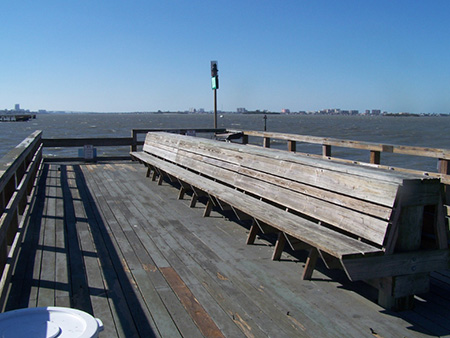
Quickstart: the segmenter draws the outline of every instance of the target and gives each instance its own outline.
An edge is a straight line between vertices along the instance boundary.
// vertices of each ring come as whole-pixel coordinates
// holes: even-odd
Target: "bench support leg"
[[[212,198],[208,199],[204,212],[203,217],[209,217],[211,213],[213,207],[213,203],[211,199]]]
[[[254,220],[253,219],[252,225],[250,229],[250,231],[247,238],[246,244],[254,244],[256,237],[259,232],[260,231],[258,226]]]
[[[286,238],[283,232],[279,232],[278,237],[274,250],[272,258],[272,260],[280,260],[281,256],[285,246],[286,240]]]
[[[162,185],[164,179],[162,174],[162,172],[159,176],[158,182],[157,183],[158,185]]]
[[[305,267],[303,272],[302,279],[305,280],[310,280],[312,276],[313,271],[314,271],[318,256],[319,256],[319,252],[316,248],[312,248],[307,259]]]
[[[152,181],[156,181],[157,173],[157,172],[154,168],[153,171],[151,179]]]
[[[429,291],[429,273],[417,273],[419,274],[400,276],[380,278],[375,280],[370,280],[369,283],[379,289],[378,300],[379,305],[387,309],[391,309],[396,311],[411,310],[414,306],[414,294],[421,294]]]
[[[147,166],[147,170],[146,177],[150,177],[151,171],[152,170],[150,166]]]
[[[186,192],[186,189],[183,187],[181,187],[179,191],[178,198],[180,200],[182,200],[183,199]]]
[[[192,194],[191,202],[190,203],[190,207],[193,208],[195,207],[197,202],[198,198],[197,194],[193,193],[195,194]]]

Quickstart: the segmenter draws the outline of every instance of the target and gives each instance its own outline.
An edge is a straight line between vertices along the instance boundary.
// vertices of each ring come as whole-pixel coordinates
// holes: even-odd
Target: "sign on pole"
[[[211,61],[211,82],[212,88],[213,90],[218,89],[219,89],[218,70],[218,62],[216,61]]]
[[[218,62],[216,61],[211,61],[211,85],[214,92],[214,128],[217,129],[217,89],[219,88],[218,71]]]

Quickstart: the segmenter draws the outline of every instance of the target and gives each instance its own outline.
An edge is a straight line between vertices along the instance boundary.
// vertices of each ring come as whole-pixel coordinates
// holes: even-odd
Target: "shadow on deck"
[[[155,336],[216,337],[264,337],[268,336],[285,337],[303,336],[338,337],[346,336],[417,337],[450,335],[450,273],[435,273],[430,292],[417,297],[415,310],[398,313],[386,311],[375,304],[376,294],[372,288],[363,283],[350,283],[341,271],[331,271],[319,266],[311,281],[302,281],[300,277],[306,255],[301,252],[284,252],[281,263],[270,261],[274,237],[260,237],[256,245],[245,246],[247,227],[237,225],[235,220],[216,213],[217,217],[203,218],[201,207],[189,209],[188,202],[176,200],[177,192],[168,184],[158,186],[145,177],[146,168],[135,163],[122,162],[105,164],[46,164],[43,169],[24,242],[7,301],[6,310],[40,306],[68,306],[88,312],[104,321],[105,331],[100,336],[147,337]]]

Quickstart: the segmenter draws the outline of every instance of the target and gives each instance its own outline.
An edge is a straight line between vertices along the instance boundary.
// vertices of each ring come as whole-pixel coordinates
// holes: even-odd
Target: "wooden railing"
[[[129,146],[131,151],[136,151],[138,146],[143,145],[144,141],[139,139],[139,135],[143,135],[152,131],[162,131],[183,134],[207,134],[224,133],[226,129],[190,128],[158,128],[144,129],[132,129],[131,137],[126,137],[88,138],[43,138],[42,140],[44,148],[79,148],[88,145],[96,147],[110,147]],[[104,160],[112,159],[131,158],[127,152],[125,155],[121,156],[98,157]],[[73,160],[79,158],[72,157],[65,159]],[[56,156],[55,160],[60,160],[62,159]]]
[[[441,149],[421,147],[380,144],[376,143],[329,138],[302,135],[279,133],[255,131],[233,131],[242,134],[242,141],[244,144],[248,143],[250,137],[262,138],[262,146],[270,148],[271,144],[271,140],[281,140],[287,142],[287,150],[294,152],[297,150],[297,143],[316,144],[322,147],[322,152],[321,157],[326,157],[334,160],[349,161],[337,158],[332,158],[332,147],[337,147],[353,149],[365,150],[370,152],[369,162],[361,162],[350,160],[350,162],[361,164],[367,163],[381,168],[393,170],[414,172],[416,173],[420,170],[387,166],[381,164],[381,159],[382,153],[400,154],[414,156],[421,156],[429,158],[433,158],[437,160],[437,172],[426,172],[420,171],[423,175],[438,177],[444,185],[445,212],[447,219],[447,227],[450,239],[450,149]],[[307,154],[313,156],[313,154]]]
[[[280,140],[287,141],[287,150],[292,151],[296,151],[297,143],[317,144],[322,146],[322,156],[327,157],[332,157],[332,147],[337,147],[353,149],[366,150],[370,152],[369,163],[379,165],[381,164],[381,154],[386,153],[399,154],[415,156],[420,156],[437,159],[438,163],[438,173],[445,175],[450,175],[450,149],[441,149],[421,147],[393,145],[340,139],[291,134],[278,133],[254,131],[240,131],[243,135],[243,143],[248,143],[248,137],[257,137],[262,138],[262,143],[264,147],[270,147],[271,140]]]
[[[8,283],[12,273],[23,236],[26,229],[27,220],[33,201],[33,197],[36,186],[36,182],[42,161],[42,152],[41,131],[36,131],[23,141],[0,160],[0,272],[1,276],[0,283],[0,304],[2,304],[7,291],[5,287]]]
[[[198,129],[189,128],[181,129],[177,128],[169,129],[157,129],[153,128],[151,129],[146,129],[142,128],[140,129],[132,129],[132,136],[131,151],[136,151],[138,145],[143,145],[145,141],[141,140],[137,140],[139,135],[143,135],[149,132],[163,131],[176,133],[181,134],[189,134],[206,133],[204,134],[211,133],[225,133],[227,129],[219,129],[215,128],[211,129],[206,128]]]

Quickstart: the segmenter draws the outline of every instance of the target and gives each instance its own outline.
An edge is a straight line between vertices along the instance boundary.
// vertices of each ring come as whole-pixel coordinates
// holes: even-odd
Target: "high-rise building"
[[[15,109],[16,111],[20,111],[20,104],[15,104]]]

